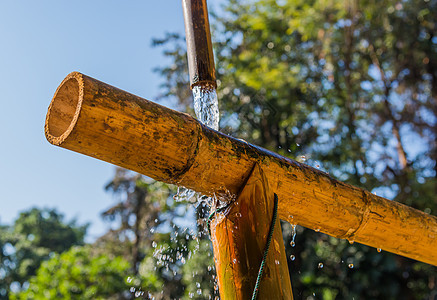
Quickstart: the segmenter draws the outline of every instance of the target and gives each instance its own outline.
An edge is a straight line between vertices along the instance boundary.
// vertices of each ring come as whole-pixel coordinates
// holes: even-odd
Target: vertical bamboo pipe
[[[207,87],[216,88],[216,82],[214,60],[208,16],[208,13],[206,0],[182,0],[185,25],[188,63],[190,76],[190,84],[191,88],[198,85]]]
[[[269,186],[267,178],[260,167],[256,164],[247,182],[235,202],[223,213],[218,213],[211,225],[211,230],[215,261],[221,299],[232,300],[251,299],[267,240],[273,214],[274,202],[274,195]],[[293,299],[292,291],[279,218],[277,218],[259,290],[258,299]]]

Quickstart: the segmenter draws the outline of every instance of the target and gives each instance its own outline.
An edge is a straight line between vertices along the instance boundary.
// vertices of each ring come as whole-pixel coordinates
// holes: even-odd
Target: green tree
[[[13,245],[15,240],[8,227],[2,225],[0,228],[0,299],[7,299],[10,286],[14,280],[14,272],[15,266],[13,254]]]
[[[196,215],[204,215],[205,204],[194,205],[188,201],[174,198],[175,191],[167,185],[150,179],[136,173],[118,167],[113,180],[107,185],[106,189],[114,193],[117,203],[102,214],[104,218],[114,224],[113,228],[94,243],[93,252],[108,255],[121,255],[132,264],[129,273],[131,287],[136,290],[147,291],[148,295],[157,299],[168,299],[189,298],[192,294],[197,298],[203,298],[213,294],[213,280],[211,276],[213,262],[210,242],[206,240],[203,230],[203,222],[196,222]]]
[[[109,257],[104,255],[92,256],[91,246],[76,246],[61,254],[55,254],[47,261],[43,262],[36,275],[30,279],[29,288],[24,291],[12,294],[10,299],[101,299],[127,299],[129,296],[129,288],[125,276],[128,272],[130,266],[128,262],[121,257]]]
[[[159,226],[162,222],[159,215],[165,213],[168,208],[166,201],[169,194],[168,186],[159,182],[154,181],[136,173],[121,168],[117,168],[116,173],[112,181],[108,183],[105,189],[114,193],[117,203],[113,206],[102,213],[102,217],[106,220],[116,224],[116,228],[111,230],[97,241],[97,245],[106,245],[113,247],[116,245],[122,245],[120,249],[125,257],[131,262],[133,275],[137,275],[140,262],[144,257],[144,249],[150,248],[153,234],[149,229]]]
[[[437,1],[347,0],[251,0],[245,1],[229,0],[213,20],[222,131],[324,170],[342,180],[429,213],[437,213],[437,108]],[[289,262],[296,299],[309,297],[336,299],[421,299],[432,296],[437,290],[437,271],[434,267],[386,253],[379,253],[375,249],[332,238],[300,227],[295,248],[287,246],[286,253],[295,255],[295,260]],[[158,69],[166,79],[164,95],[178,99],[183,104],[187,103],[188,76],[181,60],[184,56],[183,40],[174,35],[169,35],[155,43],[166,47],[165,54],[174,59],[173,67]],[[290,229],[284,224],[285,241],[290,242]]]
[[[61,253],[74,245],[82,245],[84,242],[84,238],[88,225],[77,225],[75,221],[65,222],[62,214],[53,209],[43,209],[33,208],[26,211],[22,212],[12,226],[4,226],[0,228],[0,250],[1,258],[0,275],[2,278],[0,288],[0,298],[7,298],[12,284],[17,289],[26,288],[29,278],[35,274],[41,263],[55,253]]]

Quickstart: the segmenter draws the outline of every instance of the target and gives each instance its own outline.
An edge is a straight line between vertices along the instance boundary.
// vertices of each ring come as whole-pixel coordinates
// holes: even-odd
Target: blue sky
[[[114,166],[49,144],[44,137],[43,127],[48,106],[57,86],[69,72],[78,71],[152,101],[158,95],[161,78],[151,70],[168,63],[161,53],[162,49],[151,47],[152,37],[162,37],[165,32],[184,32],[181,0],[162,0],[158,1],[144,0],[116,1],[109,0],[77,1],[0,1],[0,114],[0,224],[9,224],[17,217],[18,212],[34,206],[43,207],[55,207],[66,215],[68,220],[76,216],[79,223],[92,222],[89,232],[89,240],[105,232],[106,225],[101,221],[99,213],[113,203],[112,196],[104,192],[103,187],[113,176]]]

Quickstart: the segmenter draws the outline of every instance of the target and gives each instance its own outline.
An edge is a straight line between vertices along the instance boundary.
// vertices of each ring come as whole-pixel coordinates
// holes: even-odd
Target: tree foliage
[[[228,0],[217,15],[212,18],[222,131],[323,170],[342,180],[434,215],[437,208],[437,0],[379,0]],[[174,189],[124,169],[117,169],[115,177],[105,188],[116,195],[116,203],[102,214],[111,223],[111,229],[90,247],[76,247],[59,255],[72,245],[83,243],[84,227],[63,223],[62,218],[45,210],[26,213],[11,227],[0,227],[0,296],[7,296],[8,288],[15,282],[24,285],[24,290],[15,294],[16,298],[87,298],[133,297],[137,292],[143,297],[159,299],[214,298],[217,294],[211,246],[204,231],[205,206],[173,200]],[[290,224],[282,222],[282,227],[295,299],[433,299],[437,293],[437,271],[435,267],[361,245],[320,234],[317,229],[298,227],[294,248],[290,244],[293,233]],[[162,47],[171,64],[156,69],[163,77],[162,98],[171,99],[178,108],[192,113],[184,38],[176,34],[167,34],[164,38],[154,40],[153,45]],[[51,256],[30,279],[41,262]]]
[[[118,247],[115,245],[122,245],[119,254],[122,254],[131,261],[132,265],[133,274],[137,274],[139,265],[141,261],[144,257],[142,249],[149,248],[153,234],[149,229],[158,226],[163,222],[161,214],[165,214],[169,209],[167,202],[169,194],[169,189],[167,185],[148,179],[141,175],[121,168],[117,168],[116,173],[112,181],[108,183],[105,189],[115,194],[117,203],[102,213],[102,217],[116,226],[97,241],[96,245],[111,245],[111,247]]]
[[[118,168],[114,178],[105,188],[116,195],[117,203],[102,214],[104,218],[111,222],[115,227],[96,241],[94,247],[98,253],[106,254],[111,253],[116,253],[131,262],[131,268],[129,273],[131,288],[141,291],[147,291],[148,296],[157,299],[196,298],[202,299],[207,296],[214,294],[214,290],[208,288],[213,286],[212,272],[213,266],[210,241],[206,241],[202,225],[196,225],[196,214],[202,214],[203,205],[194,206],[186,201],[176,201],[173,197],[175,190],[165,184],[155,181],[133,172]]]
[[[342,180],[429,213],[437,213],[437,67],[437,1],[347,0],[249,0],[245,1],[229,0],[213,19],[220,110],[222,131],[324,170]],[[342,240],[335,239],[300,227],[295,248],[287,246],[287,254],[296,256],[289,264],[296,298],[338,298],[390,299],[394,298],[423,299],[437,293],[437,271],[434,267]],[[173,67],[159,70],[168,80],[165,86],[168,95],[179,97],[186,94],[188,83],[185,67],[175,62],[184,55],[184,50],[172,35],[157,42],[167,48],[164,53],[174,59]],[[284,224],[284,240],[290,241],[290,229]],[[185,97],[179,99],[181,103],[188,103]],[[318,269],[320,262],[325,267]]]
[[[41,263],[49,258],[54,253],[61,253],[67,250],[74,245],[83,245],[86,231],[88,225],[77,225],[75,221],[65,222],[63,215],[54,209],[43,209],[33,208],[21,213],[12,226],[4,226],[0,227],[0,256],[1,260],[0,271],[0,298],[7,298],[11,285],[15,285],[16,290],[25,287],[28,283],[29,278],[35,274]]]
[[[12,294],[11,299],[74,299],[126,299],[129,294],[129,289],[125,279],[126,274],[128,273],[129,263],[120,256],[110,258],[106,255],[93,256],[90,246],[76,246],[61,254],[54,254],[52,258],[44,262],[38,270],[36,276],[32,277],[29,283],[29,288],[19,293]]]

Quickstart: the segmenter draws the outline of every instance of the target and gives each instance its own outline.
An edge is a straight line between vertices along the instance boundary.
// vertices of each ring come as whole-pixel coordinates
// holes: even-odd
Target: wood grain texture
[[[274,195],[269,186],[267,179],[259,166],[255,165],[254,169],[243,189],[236,200],[222,213],[218,213],[211,223],[211,229],[215,263],[221,299],[236,300],[251,299],[265,247],[273,215],[274,201]],[[277,218],[259,290],[258,299],[293,299],[292,291],[280,222]]]
[[[332,236],[351,240],[431,264],[437,265],[437,218],[401,204],[377,196],[366,191],[338,181],[321,171],[205,127],[189,115],[172,110],[136,96],[81,74],[74,72],[67,76],[58,88],[48,110],[45,127],[46,138],[53,144],[121,166],[165,182],[181,185],[207,195],[231,193],[237,195],[256,163],[260,165],[269,181],[272,191],[278,194],[280,218],[311,229],[317,229]]]

